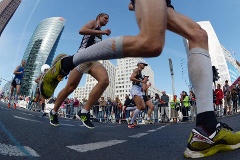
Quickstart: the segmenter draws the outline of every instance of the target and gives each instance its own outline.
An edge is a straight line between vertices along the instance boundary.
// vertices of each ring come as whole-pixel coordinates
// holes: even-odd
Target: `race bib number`
[[[21,82],[20,79],[17,78],[15,79],[16,85],[20,85]]]

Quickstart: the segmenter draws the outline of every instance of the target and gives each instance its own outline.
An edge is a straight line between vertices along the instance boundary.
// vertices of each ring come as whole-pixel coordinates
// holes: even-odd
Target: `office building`
[[[21,87],[21,94],[24,95],[31,96],[35,95],[35,91],[37,85],[34,80],[39,76],[41,72],[40,70],[42,65],[45,64],[51,65],[59,41],[64,28],[65,23],[65,19],[61,17],[52,17],[50,18],[44,19],[36,28],[28,44],[23,56],[23,59],[27,60],[27,63],[26,63],[24,76]]]
[[[14,14],[19,5],[20,5],[21,1],[22,0],[4,0],[0,1],[0,36],[1,36],[3,31]]]

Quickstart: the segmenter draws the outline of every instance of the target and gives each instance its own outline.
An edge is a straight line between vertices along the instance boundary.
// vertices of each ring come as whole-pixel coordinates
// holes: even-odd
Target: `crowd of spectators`
[[[149,96],[149,97],[154,105],[154,110],[151,119],[153,123],[165,122],[194,121],[196,120],[197,109],[196,108],[196,98],[194,92],[190,90],[189,95],[186,91],[182,91],[179,97],[175,94],[170,102],[168,95],[163,90],[161,96],[156,93],[154,97]],[[123,123],[127,122],[131,114],[136,107],[132,99],[131,100],[127,94],[125,99],[122,103],[119,98],[112,99],[109,97],[101,97],[93,106],[90,112],[93,121],[108,123]],[[219,83],[213,91],[213,106],[217,117],[218,116],[231,115],[238,112],[238,107],[240,103],[240,80],[237,85],[232,85],[232,88],[228,84],[227,80],[222,88]],[[76,118],[75,116],[83,107],[87,100],[85,98],[81,100],[74,98],[67,98],[62,104],[59,111],[59,115],[66,118]],[[19,97],[19,101],[24,101],[27,109],[36,111],[40,111],[41,101],[36,103],[33,98],[20,95]],[[138,122],[142,122],[146,121],[148,106],[146,106],[146,109],[141,111],[138,117]],[[51,98],[46,101],[47,105],[46,106],[54,104],[56,98]],[[8,98],[1,94],[1,101],[8,103]]]

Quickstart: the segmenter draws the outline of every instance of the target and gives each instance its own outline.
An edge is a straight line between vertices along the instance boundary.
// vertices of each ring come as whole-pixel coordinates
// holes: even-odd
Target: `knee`
[[[201,25],[197,25],[193,30],[192,35],[191,33],[191,38],[189,39],[193,39],[195,41],[200,41],[207,42],[208,40],[208,35],[206,31],[199,26]]]
[[[65,92],[67,92],[69,94],[73,92],[76,88],[77,87],[73,86],[69,85],[71,86],[66,86],[65,88]]]
[[[99,84],[105,88],[107,88],[109,84],[109,79],[107,78],[105,78],[101,80],[100,79]]]
[[[139,50],[139,55],[141,52],[141,56],[146,57],[158,57],[162,52],[164,44],[164,42],[159,39],[153,39],[153,37],[151,38],[146,38],[140,37],[142,38],[138,38],[138,42],[137,42]]]

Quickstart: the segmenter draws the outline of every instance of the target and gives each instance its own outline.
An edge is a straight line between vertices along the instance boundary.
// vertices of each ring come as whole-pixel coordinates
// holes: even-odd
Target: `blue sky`
[[[81,41],[82,36],[78,34],[79,29],[90,20],[94,19],[99,13],[104,12],[109,14],[110,18],[109,22],[105,28],[111,29],[112,33],[110,37],[122,35],[136,35],[139,31],[138,27],[136,23],[134,13],[129,11],[127,7],[130,0],[44,0],[22,0],[22,2],[5,29],[0,39],[0,48],[1,52],[0,65],[0,77],[9,80],[13,77],[13,72],[17,65],[19,65],[32,34],[39,23],[43,20],[47,18],[59,16],[65,18],[66,20],[65,28],[56,51],[55,56],[61,53],[74,54],[77,50]],[[235,52],[236,59],[240,61],[240,19],[239,21],[240,13],[240,0],[191,0],[172,0],[172,3],[176,11],[189,17],[195,21],[210,21],[218,37],[221,44],[226,48]],[[182,90],[188,90],[188,87],[185,81],[188,81],[186,63],[187,65],[187,59],[183,42],[182,37],[167,31],[166,36],[165,47],[160,57],[145,59],[150,65],[155,74],[155,84],[160,90],[165,90],[170,94],[172,93],[171,78],[168,61],[169,57],[173,60],[175,87],[175,92],[179,95]],[[55,94],[55,96],[66,83],[65,79],[57,88]],[[79,86],[83,86],[85,83],[85,76],[84,76]],[[116,64],[116,60],[112,60],[111,63]],[[3,81],[0,87],[2,87],[5,82]]]

